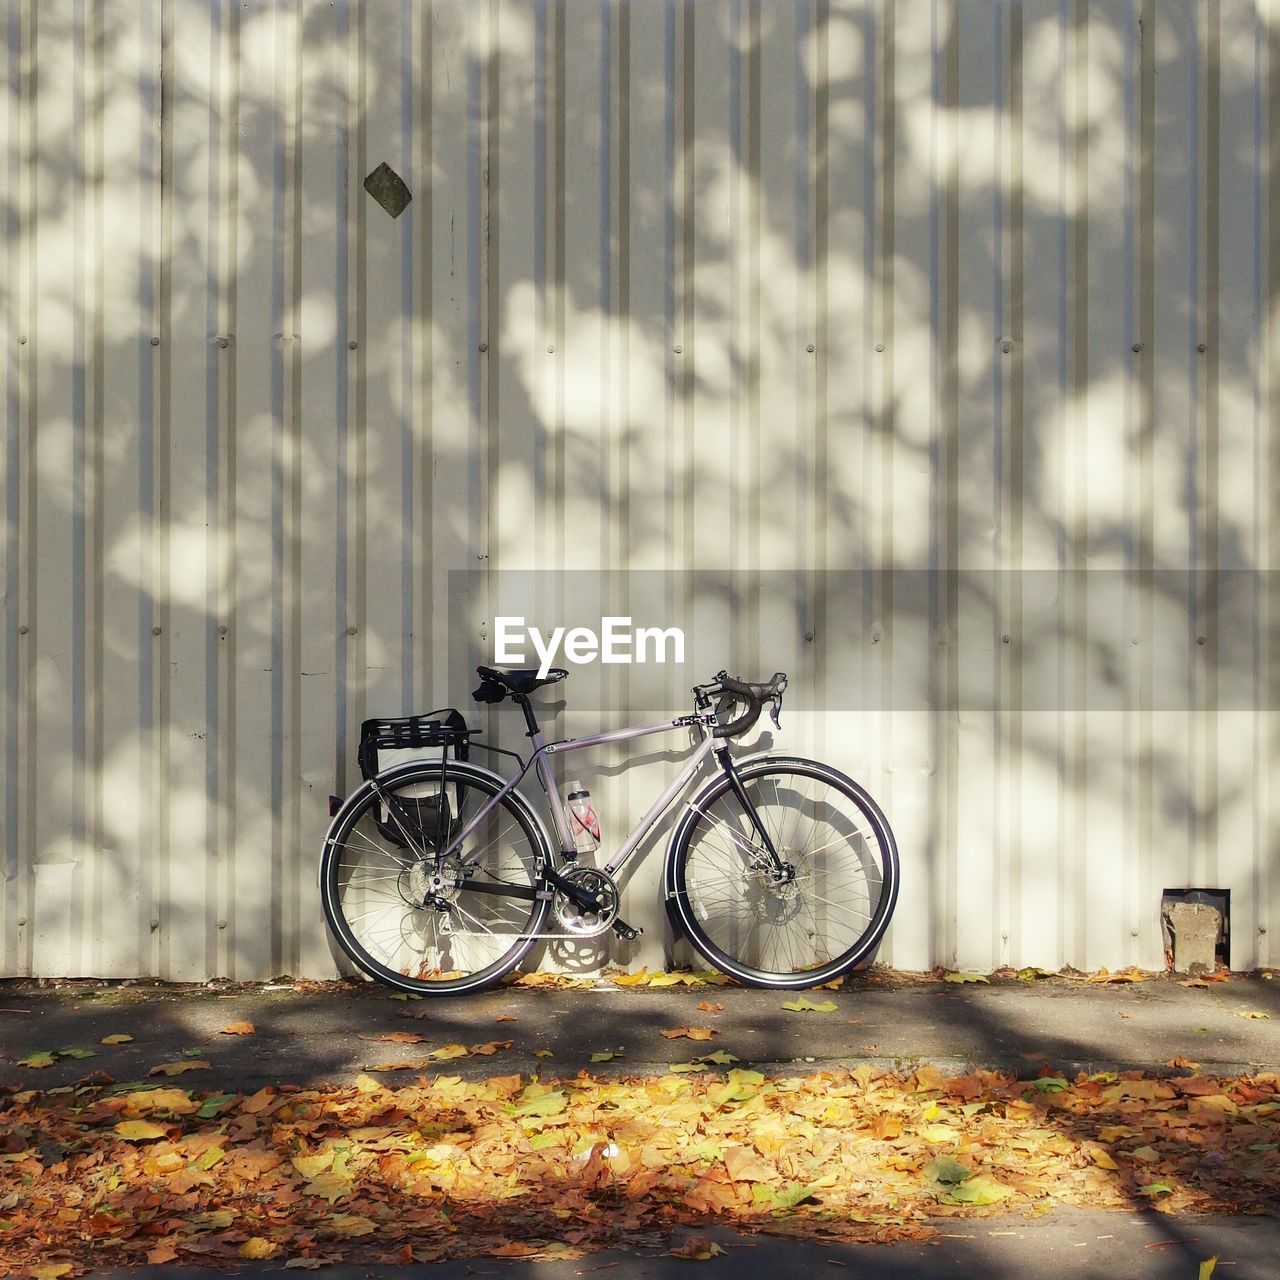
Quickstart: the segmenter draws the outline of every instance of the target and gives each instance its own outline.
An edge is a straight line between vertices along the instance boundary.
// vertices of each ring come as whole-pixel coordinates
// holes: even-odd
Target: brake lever
[[[775,728],[780,731],[780,718],[783,696],[781,690],[773,698],[769,713],[771,719]]]

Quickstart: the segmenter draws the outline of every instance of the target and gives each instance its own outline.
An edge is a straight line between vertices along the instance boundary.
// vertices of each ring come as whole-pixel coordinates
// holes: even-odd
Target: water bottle
[[[600,844],[601,834],[599,819],[595,808],[591,801],[589,792],[580,781],[575,780],[571,783],[568,798],[571,831],[576,850],[581,854],[593,854]]]

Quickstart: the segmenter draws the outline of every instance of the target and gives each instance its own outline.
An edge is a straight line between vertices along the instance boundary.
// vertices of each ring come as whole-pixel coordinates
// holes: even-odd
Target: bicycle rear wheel
[[[711,964],[747,984],[791,989],[819,985],[846,973],[870,955],[886,930],[898,895],[899,869],[896,847],[888,822],[871,797],[855,782],[825,764],[796,758],[768,757],[735,766],[743,786],[788,873],[775,875],[768,853],[726,777],[716,778],[691,802],[673,835],[666,866],[668,908],[694,946]]]
[[[437,855],[504,784],[500,777],[476,766],[450,760],[446,776],[439,761],[413,762],[383,773],[352,794],[332,823],[322,853],[320,884],[325,918],[338,943],[363,972],[392,988],[423,995],[463,994],[494,983],[517,965],[535,942],[549,910],[540,875],[551,856],[545,833],[522,797],[512,792],[467,837],[458,851],[441,860]]]

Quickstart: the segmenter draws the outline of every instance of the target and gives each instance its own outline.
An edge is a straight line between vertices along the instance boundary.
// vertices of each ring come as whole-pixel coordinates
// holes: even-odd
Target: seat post
[[[527,727],[531,738],[539,733],[539,727],[530,702],[526,695],[517,694],[512,697],[519,705],[523,711]]]

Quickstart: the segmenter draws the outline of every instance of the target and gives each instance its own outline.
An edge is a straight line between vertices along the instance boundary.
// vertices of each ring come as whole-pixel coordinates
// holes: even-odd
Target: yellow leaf
[[[1270,1014],[1266,1012],[1254,1010],[1248,1011],[1235,1011],[1237,1016],[1251,1020],[1269,1020]]]
[[[614,975],[611,980],[617,985],[626,987],[646,985],[650,977],[646,967],[637,972],[629,974]]]
[[[117,1045],[132,1042],[134,1038],[131,1034],[117,1033],[102,1038],[101,1043],[107,1045]]]
[[[243,1242],[237,1251],[239,1256],[249,1259],[267,1259],[273,1257],[278,1249],[276,1244],[262,1237],[254,1236]]]
[[[375,1224],[369,1219],[360,1215],[340,1214],[331,1214],[325,1220],[326,1229],[335,1234],[346,1237],[356,1237],[371,1234],[376,1228]]]
[[[989,984],[989,978],[980,974],[968,972],[950,972],[944,975],[944,981],[957,984],[974,983],[980,983]]]
[[[426,1057],[435,1060],[449,1060],[469,1056],[469,1052],[466,1046],[458,1043],[451,1043],[429,1052]]]
[[[187,1091],[179,1088],[161,1088],[137,1091],[127,1095],[127,1102],[137,1111],[155,1111],[171,1113],[175,1115],[187,1115],[197,1111],[199,1104],[192,1099]]]
[[[154,1067],[148,1072],[149,1076],[161,1075],[170,1077],[193,1071],[211,1069],[212,1063],[206,1060],[184,1060],[182,1061],[160,1064]]]
[[[1198,1273],[1198,1280],[1209,1280],[1213,1273],[1216,1267],[1217,1259],[1216,1254],[1200,1263]]]
[[[553,1052],[549,1049],[542,1048],[544,1049],[538,1049],[534,1051],[534,1056],[541,1058],[545,1058],[553,1056]]]
[[[600,1051],[591,1054],[590,1061],[596,1063],[610,1061],[621,1056],[620,1054],[614,1052]]]
[[[355,1083],[355,1087],[360,1094],[369,1094],[381,1091],[384,1087],[381,1083],[366,1074],[362,1073],[357,1076]]]
[[[159,1126],[146,1121],[138,1120],[127,1120],[115,1125],[114,1132],[126,1141],[133,1142],[140,1142],[166,1138],[167,1130]]]
[[[345,1175],[330,1171],[321,1174],[307,1182],[302,1189],[304,1194],[318,1197],[333,1203],[352,1194],[353,1180],[350,1174]]]
[[[314,1179],[331,1167],[334,1157],[334,1151],[330,1149],[311,1156],[299,1156],[292,1158],[291,1164],[301,1177],[309,1181]]]
[[[920,1127],[918,1131],[927,1142],[934,1143],[953,1142],[960,1137],[959,1131],[947,1125],[935,1124],[928,1124]]]
[[[834,1001],[815,1002],[805,997],[801,996],[794,1000],[784,1002],[781,1007],[785,1010],[799,1012],[807,1011],[825,1013],[833,1012],[838,1008]]]
[[[1093,1163],[1099,1167],[1112,1171],[1118,1171],[1120,1167],[1108,1152],[1101,1147],[1091,1146],[1086,1149],[1087,1154]]]
[[[73,1264],[66,1262],[40,1264],[33,1267],[30,1273],[34,1280],[56,1280],[60,1277],[68,1275],[73,1269]]]
[[[778,1177],[776,1169],[762,1160],[752,1148],[740,1146],[725,1148],[723,1158],[726,1170],[734,1181],[768,1182],[776,1181]]]

